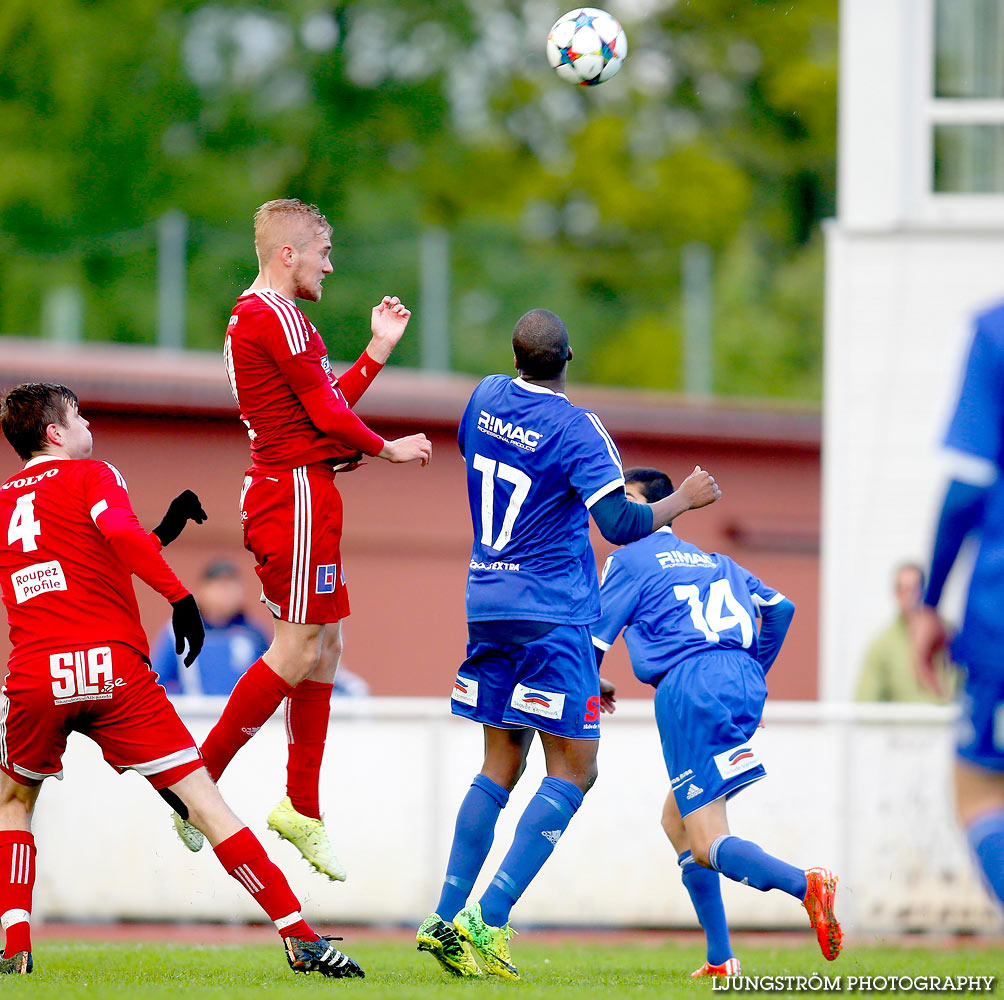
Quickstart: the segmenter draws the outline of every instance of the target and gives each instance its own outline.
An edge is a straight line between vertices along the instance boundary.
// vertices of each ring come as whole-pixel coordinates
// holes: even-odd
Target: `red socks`
[[[207,737],[201,749],[205,765],[214,781],[218,780],[236,753],[258,730],[273,713],[283,698],[289,694],[291,686],[259,657],[248,669],[236,684],[221,717]]]
[[[6,935],[6,943],[2,957],[9,958],[22,951],[30,951],[30,916],[35,875],[35,862],[36,850],[34,838],[30,832],[15,830],[0,831],[0,923]]]
[[[296,811],[311,818],[320,819],[319,798],[319,775],[324,749],[330,709],[330,701],[333,685],[306,679],[287,694],[286,721],[288,742],[287,793]]]
[[[299,903],[279,868],[269,859],[255,835],[246,827],[214,847],[215,853],[226,871],[246,889],[275,924],[282,937],[292,937],[313,940],[318,937],[302,917]]]

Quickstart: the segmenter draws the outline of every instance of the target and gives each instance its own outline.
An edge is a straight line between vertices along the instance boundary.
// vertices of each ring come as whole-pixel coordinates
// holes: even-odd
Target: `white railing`
[[[950,780],[952,710],[926,706],[768,703],[765,728],[755,738],[769,774],[730,803],[731,831],[800,866],[829,865],[841,876],[837,910],[846,927],[859,931],[997,929],[1001,922],[973,873],[964,840],[953,821]],[[446,700],[372,698],[334,702],[322,781],[322,804],[333,843],[350,876],[345,884],[331,884],[308,868],[292,847],[265,830],[265,814],[284,793],[285,731],[278,713],[241,752],[221,780],[222,793],[262,840],[303,900],[308,918],[333,922],[415,923],[436,905],[458,806],[481,761],[481,728],[451,716]],[[73,735],[64,759],[66,781],[47,781],[36,810],[35,831],[39,850],[36,913],[62,919],[259,920],[260,912],[218,865],[209,848],[193,856],[176,839],[166,806],[141,777],[114,774],[91,741]],[[517,924],[692,927],[696,922],[659,820],[668,783],[650,701],[626,701],[603,724],[599,779],[551,859],[514,911]],[[733,927],[803,927],[802,907],[781,892],[764,893],[723,880],[726,908]],[[498,824],[497,838],[476,891],[491,877],[509,844],[518,815],[543,776],[541,751],[535,746],[528,769]],[[207,734],[222,705],[221,699],[185,699],[176,704],[199,741]]]

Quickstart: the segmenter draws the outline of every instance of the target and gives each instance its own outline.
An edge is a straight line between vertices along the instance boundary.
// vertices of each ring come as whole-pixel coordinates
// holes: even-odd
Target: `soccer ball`
[[[547,59],[562,79],[583,86],[597,85],[607,80],[618,72],[627,54],[628,46],[626,36],[618,21],[605,11],[586,7],[572,10],[557,20],[551,29],[546,46]]]

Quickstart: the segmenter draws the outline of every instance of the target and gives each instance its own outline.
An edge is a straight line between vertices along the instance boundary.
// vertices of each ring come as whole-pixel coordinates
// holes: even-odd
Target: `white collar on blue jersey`
[[[656,530],[656,532],[661,532],[665,533],[674,534],[670,525],[665,525]]]
[[[526,381],[521,376],[512,379],[511,382],[519,387],[535,393],[555,395],[566,399],[568,398],[566,394],[532,383]]]
[[[39,455],[27,461],[22,468],[26,469],[43,462],[54,461],[69,460],[66,456],[50,455]]]

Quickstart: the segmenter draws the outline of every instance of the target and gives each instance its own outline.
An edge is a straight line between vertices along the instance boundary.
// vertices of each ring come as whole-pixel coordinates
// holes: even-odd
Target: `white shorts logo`
[[[451,697],[454,700],[471,707],[476,707],[478,700],[478,682],[458,675],[455,680]]]
[[[545,691],[517,684],[511,699],[511,707],[527,713],[550,719],[561,719],[563,712],[565,694]]]
[[[53,561],[31,565],[11,575],[11,580],[17,604],[21,604],[43,593],[67,590],[65,575],[59,561]]]
[[[105,646],[83,650],[59,652],[50,655],[51,686],[55,705],[61,705],[80,702],[112,699],[115,688],[125,686],[124,679],[114,677],[111,647]]]
[[[715,755],[714,761],[723,779],[728,780],[736,775],[741,774],[756,767],[761,764],[760,758],[748,743]]]

